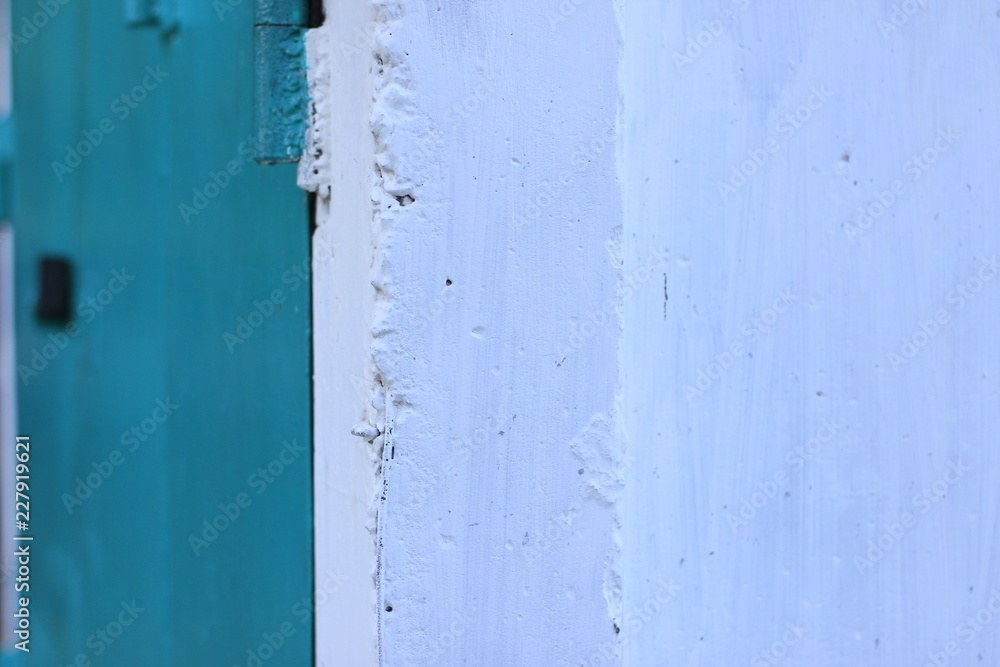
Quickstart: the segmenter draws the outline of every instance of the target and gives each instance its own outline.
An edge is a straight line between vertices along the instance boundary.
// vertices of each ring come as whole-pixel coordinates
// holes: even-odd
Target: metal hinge
[[[308,0],[257,0],[255,23],[255,114],[256,160],[261,163],[297,162],[302,155],[309,102],[305,60],[305,32],[308,26],[310,5]]]

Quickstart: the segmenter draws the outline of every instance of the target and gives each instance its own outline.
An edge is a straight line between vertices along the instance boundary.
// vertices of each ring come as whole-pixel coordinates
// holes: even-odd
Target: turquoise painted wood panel
[[[53,1],[54,12],[14,53],[15,145],[10,209],[17,236],[17,295],[20,432],[32,438],[31,654],[5,651],[3,664],[56,665],[312,665],[312,574],[309,217],[306,197],[295,185],[295,165],[261,166],[254,161],[254,7],[250,1],[173,1],[169,22],[141,14],[149,3]],[[38,294],[37,262],[42,255],[67,258],[74,269],[71,323],[43,323],[33,316]],[[13,1],[14,33],[40,9],[37,0]]]

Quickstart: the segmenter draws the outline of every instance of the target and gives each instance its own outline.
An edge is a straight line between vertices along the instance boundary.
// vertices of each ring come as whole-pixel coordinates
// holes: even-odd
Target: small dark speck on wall
[[[667,279],[667,275],[664,273],[664,292],[663,315],[665,321],[667,317],[668,286]]]

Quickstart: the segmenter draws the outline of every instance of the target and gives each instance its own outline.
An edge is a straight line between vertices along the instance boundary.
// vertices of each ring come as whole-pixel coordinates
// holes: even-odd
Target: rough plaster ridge
[[[393,26],[401,19],[402,11],[401,4],[394,2],[374,2],[373,7],[374,34],[373,39],[373,62],[375,86],[371,124],[376,150],[376,176],[372,191],[374,240],[374,259],[372,284],[376,292],[376,308],[372,325],[373,344],[372,348],[373,360],[379,375],[388,387],[392,387],[395,374],[392,367],[396,360],[393,339],[403,335],[394,301],[398,291],[398,285],[390,258],[394,239],[393,229],[405,212],[401,202],[396,198],[399,191],[395,171],[393,136],[402,130],[411,105],[409,97],[397,82],[398,73],[406,67],[405,63],[393,57],[392,34]]]
[[[616,403],[609,412],[594,414],[590,421],[570,442],[570,449],[583,466],[582,495],[588,500],[607,507],[611,510],[611,545],[604,562],[604,576],[603,593],[610,619],[618,629],[623,626],[622,525],[620,505],[623,499],[625,476],[629,462],[626,452],[626,440],[620,415],[620,399],[616,397]],[[615,653],[620,652],[620,638],[616,642]]]
[[[375,366],[399,407],[409,406],[421,361],[404,352],[418,347],[426,333],[421,325],[441,295],[425,295],[427,282],[422,275],[409,277],[405,283],[400,281],[395,264],[406,261],[411,244],[423,234],[437,230],[442,224],[431,216],[436,207],[424,198],[423,186],[432,182],[435,174],[434,158],[440,143],[440,135],[427,115],[418,108],[404,48],[400,46],[399,27],[404,15],[400,3],[376,3],[373,61],[376,86],[372,116],[372,130],[376,148],[376,176],[372,197],[374,209],[375,263],[372,284],[376,291],[376,303],[372,331],[375,341],[372,350]]]
[[[624,140],[622,131],[624,118],[625,90],[622,84],[625,71],[624,15],[626,0],[615,0],[611,3],[615,19],[617,46],[615,137],[615,178],[619,219],[624,222],[613,228],[605,246],[617,275],[617,297],[615,307],[615,317],[611,324],[616,327],[615,334],[618,340],[618,361],[614,383],[614,403],[609,417],[615,445],[611,452],[613,459],[613,473],[616,477],[615,492],[610,498],[613,504],[611,535],[612,545],[606,562],[603,591],[609,614],[616,628],[623,628],[625,619],[624,598],[624,571],[623,538],[624,494],[627,472],[634,460],[630,446],[623,406],[625,398],[623,372],[628,351],[625,346],[625,302],[628,295],[625,275],[624,206],[621,196],[621,182],[624,172]],[[617,634],[615,652],[618,663],[622,664],[624,635]]]
[[[590,421],[570,442],[570,449],[582,464],[584,488],[583,494],[585,498],[612,505],[620,500],[624,487],[624,457],[613,413],[599,413],[592,416]]]
[[[385,445],[389,434],[389,422],[386,409],[387,393],[379,377],[374,375],[374,384],[371,391],[371,399],[366,406],[367,419],[365,424],[360,425],[367,427],[367,432],[361,436],[366,438],[371,446],[369,452],[374,475],[374,481],[369,510],[369,519],[366,525],[373,538],[378,541],[378,524],[384,492],[385,482],[383,473]],[[377,565],[373,575],[377,586]],[[368,440],[367,435],[374,433],[374,437]]]
[[[397,261],[404,264],[411,246],[410,236],[427,224],[420,210],[419,194],[414,186],[414,175],[426,169],[425,161],[406,161],[402,157],[412,152],[422,133],[426,132],[427,123],[416,107],[405,51],[400,45],[400,28],[405,16],[401,2],[373,2],[373,40],[372,63],[375,86],[372,109],[371,128],[375,145],[375,177],[372,191],[373,261],[372,285],[375,290],[371,352],[376,378],[384,387],[382,442],[378,454],[381,460],[379,493],[373,509],[376,515],[378,613],[380,663],[384,664],[388,657],[384,652],[386,630],[383,615],[394,604],[408,610],[412,605],[394,595],[385,546],[387,513],[406,512],[403,501],[391,502],[395,491],[391,466],[403,462],[403,452],[397,452],[393,431],[397,423],[402,424],[412,410],[410,403],[420,363],[411,351],[419,348],[419,332],[413,329],[408,304],[422,301],[413,298],[412,279],[405,286],[399,274]],[[413,572],[414,568],[407,566],[408,554],[400,551],[392,561],[393,570]]]
[[[306,31],[306,55],[309,101],[305,146],[298,168],[298,184],[300,188],[313,192],[324,198],[329,199],[331,187],[330,164],[330,151],[323,138],[329,136],[329,120],[327,110],[331,108],[330,46],[331,40],[324,27]]]
[[[619,629],[624,626],[622,534],[622,508],[627,468],[632,462],[628,454],[627,439],[621,406],[623,396],[620,360],[615,375],[615,391],[608,411],[594,414],[588,423],[569,443],[570,450],[582,465],[584,498],[609,508],[611,512],[611,545],[604,562],[603,593],[610,621]],[[624,325],[624,302],[631,292],[624,275],[623,238],[623,226],[617,225],[611,229],[605,244],[617,281],[617,294],[613,316],[603,325],[614,329],[614,336],[620,340]],[[614,651],[617,659],[621,660],[621,643],[623,638],[619,635],[615,640]],[[619,346],[619,361],[623,352]]]

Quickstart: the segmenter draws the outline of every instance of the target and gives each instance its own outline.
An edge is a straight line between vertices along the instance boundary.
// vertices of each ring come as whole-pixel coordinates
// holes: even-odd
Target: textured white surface
[[[383,665],[481,664],[488,665],[578,664],[615,653],[614,613],[620,614],[620,564],[615,532],[623,469],[617,405],[621,218],[615,167],[619,31],[609,2],[580,7],[574,27],[552,29],[545,6],[505,7],[497,3],[430,3],[407,0],[360,8],[329,2],[326,26],[310,36],[311,77],[317,109],[309,161],[303,163],[299,180],[321,194],[315,248],[332,248],[333,259],[315,262],[317,508],[317,575],[342,569],[349,577],[335,601],[317,610],[317,653],[320,664]],[[377,617],[372,571],[377,568]],[[376,617],[379,655],[374,656]]]
[[[323,194],[318,238],[335,249],[333,260],[316,266],[317,390],[317,570],[344,568],[351,576],[338,601],[317,612],[320,664],[447,665],[999,665],[1000,578],[995,545],[1000,466],[996,338],[998,298],[997,82],[1000,18],[990,2],[779,3],[772,0],[564,0],[560,2],[376,2],[329,2],[327,23],[310,52],[328,58],[310,77],[329,76],[316,127],[324,153],[302,179]]]
[[[569,446],[597,415],[612,415],[618,374],[618,324],[614,306],[619,270],[620,207],[616,182],[614,140],[605,137],[617,114],[618,29],[610,3],[580,6],[573,29],[551,29],[544,4],[377,2],[374,128],[379,179],[373,195],[376,202],[376,300],[373,353],[386,393],[383,500],[379,508],[381,662],[386,666],[579,664],[615,642],[609,604],[615,605],[614,505],[589,491],[586,463]],[[592,475],[614,464],[614,416],[597,417],[600,427],[577,443],[594,456]],[[591,313],[605,313],[580,350],[573,350],[568,341]]]
[[[997,329],[1000,283],[983,264],[1000,253],[997,174],[999,25],[996,2],[753,2],[628,0],[623,5],[625,271],[652,246],[670,248],[667,307],[662,294],[647,293],[625,306],[625,405],[634,465],[627,476],[624,536],[626,610],[641,608],[652,575],[676,581],[680,593],[639,631],[623,633],[625,665],[851,665],[1000,664],[1000,605],[991,597],[1000,586],[996,536],[1000,485]],[[962,623],[983,609],[979,631]],[[930,148],[925,166],[912,160]],[[745,160],[746,177],[732,174]]]

